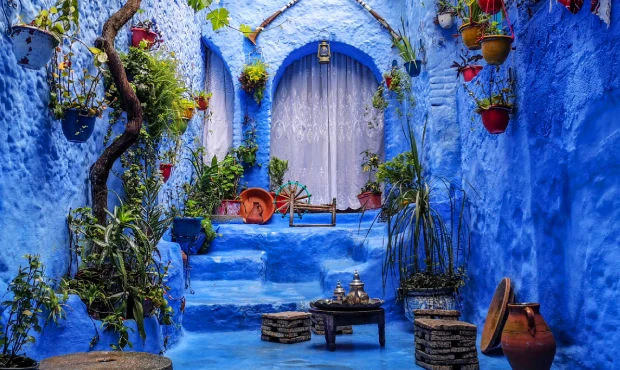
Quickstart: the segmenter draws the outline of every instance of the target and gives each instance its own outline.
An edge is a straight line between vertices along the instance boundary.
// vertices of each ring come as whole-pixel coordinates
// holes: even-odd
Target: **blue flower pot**
[[[94,130],[96,119],[96,117],[90,117],[80,114],[78,110],[73,109],[69,109],[65,111],[65,116],[62,122],[62,129],[64,134],[68,141],[76,143],[84,143],[90,138]]]
[[[404,66],[406,70],[411,77],[416,77],[420,75],[421,71],[422,61],[420,60],[416,60],[414,64],[414,62],[408,62],[404,63]]]
[[[11,31],[11,35],[13,46],[13,52],[18,63],[25,68],[36,70],[42,68],[52,57],[54,49],[59,45],[60,41],[57,37],[50,33],[35,27],[22,25],[12,27]]]
[[[193,238],[199,235],[201,230],[201,223],[203,218],[200,217],[196,218],[174,218],[173,223],[173,227],[172,232],[175,237],[189,238]]]

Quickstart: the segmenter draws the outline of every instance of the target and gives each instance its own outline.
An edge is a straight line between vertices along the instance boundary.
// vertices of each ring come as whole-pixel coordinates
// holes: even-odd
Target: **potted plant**
[[[368,173],[368,180],[362,189],[358,197],[361,207],[366,210],[381,209],[382,202],[381,197],[382,195],[381,186],[379,182],[373,179],[376,175],[378,168],[381,163],[379,155],[368,149],[361,153],[363,157],[362,172]]]
[[[209,105],[210,98],[211,98],[213,94],[211,92],[207,93],[203,91],[200,91],[194,98],[196,106],[199,111],[205,111],[208,109]]]
[[[474,63],[484,58],[479,55],[475,55],[468,57],[465,55],[461,55],[461,63],[454,61],[451,67],[457,70],[457,80],[462,73],[465,82],[469,82],[478,75],[478,74],[483,68],[483,66]]]
[[[29,69],[40,69],[50,60],[56,47],[60,44],[62,37],[77,28],[79,24],[79,16],[77,0],[58,0],[54,6],[49,9],[41,10],[35,18],[30,24],[26,24],[20,21],[18,24],[11,27],[10,32],[13,44],[13,51],[19,65]]]
[[[509,68],[508,75],[505,79],[499,76],[499,65],[494,73],[491,77],[487,97],[479,99],[474,92],[466,88],[470,96],[475,100],[476,106],[476,113],[480,114],[482,119],[482,123],[489,133],[494,134],[500,134],[506,131],[509,121],[509,114],[515,110],[514,101],[516,97],[514,87],[516,82],[512,74],[512,70]]]
[[[437,14],[436,18],[437,24],[439,24],[442,28],[447,29],[452,28],[456,17],[456,12],[453,5],[447,0],[439,0],[437,3]]]
[[[164,152],[160,162],[159,167],[161,174],[163,178],[163,182],[166,183],[170,177],[176,161],[176,155],[179,149],[181,143],[180,139],[177,139],[174,146],[165,151]]]
[[[244,65],[243,70],[239,78],[239,81],[243,90],[248,94],[252,94],[256,102],[260,105],[263,97],[269,75],[268,70],[267,72],[268,66],[262,59],[256,59],[250,64]]]
[[[79,77],[72,59],[74,55],[73,49],[74,41],[69,44],[67,52],[56,52],[48,77],[50,84],[50,101],[49,105],[52,115],[57,119],[62,119],[62,131],[68,141],[76,143],[85,143],[93,133],[97,116],[102,117],[103,112],[107,107],[107,101],[103,99],[97,99],[97,88],[103,77],[103,71],[100,67],[102,63],[106,61],[106,54],[96,48],[91,48],[95,62],[95,74],[91,75],[88,68],[84,68]]]
[[[482,46],[482,55],[487,63],[490,65],[501,65],[506,61],[510,53],[514,39],[513,37],[508,35],[508,27],[501,27],[500,23],[496,21],[492,21],[487,23],[480,41]]]
[[[387,88],[389,90],[391,89],[392,79],[392,75],[391,70],[390,72],[384,73],[383,77]]]
[[[141,43],[144,41],[147,49],[149,50],[153,48],[154,45],[161,43],[163,39],[161,35],[155,22],[148,20],[139,20],[131,26],[132,37],[131,35],[131,42],[132,46],[136,48],[140,47]],[[140,15],[144,13],[144,9],[141,9],[136,13]]]
[[[455,296],[465,282],[465,253],[469,248],[468,230],[464,217],[466,193],[447,180],[432,178],[425,172],[413,129],[408,120],[408,130],[405,134],[410,146],[409,151],[400,154],[392,160],[380,165],[377,174],[377,181],[385,181],[390,190],[386,197],[386,203],[383,208],[387,219],[387,237],[386,256],[383,268],[383,283],[385,288],[389,276],[393,274],[399,278],[398,298],[404,300],[406,317],[413,322],[413,309],[455,309]],[[426,129],[426,125],[421,136],[423,146]]]
[[[503,1],[501,0],[477,0],[477,2],[479,6],[484,13],[491,14],[493,15],[501,11],[503,7]]]
[[[288,160],[283,160],[278,158],[274,156],[271,159],[268,166],[268,172],[270,179],[270,189],[277,209],[281,209],[286,203],[286,202],[276,198],[276,193],[283,184],[284,182],[284,176],[289,168],[289,164]]]
[[[194,100],[192,99],[183,98],[178,102],[181,108],[183,120],[190,121],[193,117],[195,113],[196,108],[196,104]]]
[[[259,149],[257,141],[257,133],[256,128],[253,124],[250,129],[246,130],[244,134],[244,139],[239,147],[235,151],[236,154],[239,161],[246,165],[251,167],[256,164],[256,157],[258,149]]]
[[[220,190],[220,194],[221,204],[218,208],[217,213],[219,215],[240,215],[241,202],[238,198],[238,190],[241,177],[244,171],[243,167],[237,160],[233,153],[229,153],[222,161],[218,163],[217,185]]]
[[[2,352],[0,356],[0,369],[12,369],[35,370],[39,368],[39,364],[34,360],[26,356],[24,352],[28,344],[36,342],[32,332],[41,333],[45,325],[52,321],[56,323],[65,316],[62,306],[66,296],[59,298],[52,288],[52,280],[45,275],[45,269],[38,256],[26,255],[28,262],[25,267],[20,267],[17,275],[9,285],[7,290],[11,298],[1,303],[4,310],[4,327],[0,323],[0,344],[2,344]],[[43,326],[40,325],[43,319]]]
[[[417,59],[416,48],[412,46],[408,37],[405,31],[404,21],[402,19],[401,21],[403,25],[400,32],[401,40],[393,39],[393,44],[398,50],[400,56],[404,61],[404,67],[405,69],[411,77],[418,77],[421,71],[422,60]]]
[[[463,42],[468,49],[473,50],[479,50],[481,47],[479,40],[485,27],[486,19],[482,14],[482,12],[476,0],[458,0],[458,4],[455,8],[457,16],[462,20],[462,24],[459,28]]]

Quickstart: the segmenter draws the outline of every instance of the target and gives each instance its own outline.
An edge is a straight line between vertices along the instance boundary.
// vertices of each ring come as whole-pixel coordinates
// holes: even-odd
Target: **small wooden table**
[[[328,349],[331,351],[335,351],[336,328],[340,326],[346,326],[372,324],[378,324],[379,342],[381,347],[385,347],[385,313],[383,308],[361,311],[332,311],[312,308],[308,311],[315,315],[322,316],[325,327],[325,337]]]

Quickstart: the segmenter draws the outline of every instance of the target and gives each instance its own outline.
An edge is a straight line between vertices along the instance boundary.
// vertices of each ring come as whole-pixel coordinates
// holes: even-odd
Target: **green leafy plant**
[[[403,132],[410,144],[410,150],[379,166],[377,177],[378,181],[390,181],[386,184],[390,189],[384,209],[387,219],[388,240],[383,268],[383,281],[384,287],[390,274],[396,274],[399,279],[399,290],[400,296],[413,289],[436,288],[447,288],[457,290],[463,286],[466,277],[465,272],[466,253],[469,249],[468,229],[464,216],[466,197],[465,191],[443,178],[434,178],[426,174],[413,129],[409,124],[408,130]],[[426,130],[426,125],[421,139],[423,146]]]
[[[263,98],[269,74],[267,70],[268,66],[265,62],[260,59],[256,59],[252,64],[246,64],[239,78],[242,88],[245,92],[252,95],[257,103],[260,104]]]
[[[218,175],[217,177],[222,198],[222,199],[233,200],[238,198],[238,193],[240,180],[244,172],[243,167],[232,154],[228,154],[218,165]]]
[[[40,11],[29,25],[51,33],[59,39],[66,35],[67,36],[77,32],[79,28],[79,21],[78,0],[58,0],[54,5],[48,9],[44,9]],[[20,18],[18,25],[26,25]]]
[[[32,366],[37,363],[24,355],[25,346],[36,341],[31,332],[42,333],[43,327],[51,321],[57,322],[65,317],[63,305],[67,298],[66,294],[60,298],[52,288],[54,281],[45,275],[45,268],[39,257],[35,255],[26,255],[27,263],[25,267],[20,266],[17,276],[10,283],[7,290],[11,298],[1,303],[6,319],[4,326],[0,325],[0,343],[2,350],[0,357],[0,368],[15,368]]]
[[[478,4],[477,0],[458,0],[457,4],[454,8],[457,15],[462,21],[462,25],[468,25],[481,24],[487,21],[488,17],[484,15],[479,5]]]
[[[402,27],[399,33],[401,40],[395,38],[392,40],[394,45],[397,49],[401,58],[403,59],[405,63],[410,62],[417,66],[417,49],[412,45],[408,36],[406,32],[406,28],[403,19],[401,19]]]
[[[511,68],[508,69],[508,73],[505,78],[500,75],[500,66],[495,66],[492,73],[487,87],[483,86],[481,81],[477,81],[476,84],[483,93],[484,91],[485,97],[479,98],[477,94],[465,85],[464,87],[468,93],[474,100],[477,106],[476,113],[480,113],[496,105],[508,108],[511,110],[515,110],[515,104],[516,94],[515,89],[516,81]]]
[[[244,132],[244,138],[241,145],[235,149],[238,160],[251,167],[255,165],[257,160],[256,157],[259,147],[257,141],[257,131],[255,125],[253,125]]]
[[[147,130],[155,142],[159,142],[164,134],[174,137],[182,135],[187,127],[187,123],[183,121],[183,109],[182,102],[188,91],[178,70],[178,62],[173,53],[168,52],[161,48],[155,52],[149,52],[144,41],[139,48],[130,48],[128,54],[121,54],[121,58],[127,74],[132,77],[131,85],[141,103]],[[110,79],[105,83],[108,88],[108,99],[113,110],[110,114],[110,126],[122,118],[123,107],[122,100],[115,86]],[[111,126],[107,136],[111,135]]]
[[[455,8],[455,6],[451,4],[451,2],[447,0],[439,0],[436,4],[436,8],[437,14],[451,13],[455,14],[456,13]]]
[[[495,21],[491,21],[487,22],[483,30],[484,37],[485,36],[504,35],[508,35],[509,33],[509,28],[506,26],[502,26],[502,23],[494,20]]]
[[[371,192],[374,195],[379,195],[382,193],[381,188],[381,184],[377,181],[373,180],[373,177],[375,177],[379,166],[381,164],[381,160],[378,154],[371,151],[372,150],[367,149],[361,153],[363,159],[362,168],[362,172],[368,173],[368,180],[364,186],[361,190],[361,193]]]
[[[288,160],[283,160],[273,156],[270,161],[268,167],[268,172],[270,179],[270,190],[275,193],[281,186],[284,182],[284,177],[289,168],[289,164]]]
[[[214,93],[210,92],[201,91],[193,95],[195,96],[193,97],[201,99],[208,100],[214,95],[212,94]]]
[[[384,74],[384,81],[379,84],[373,96],[372,103],[373,108],[379,111],[384,111],[389,106],[389,102],[386,99],[386,86],[385,79],[388,77],[392,78],[391,84],[389,89],[396,98],[397,102],[401,105],[406,101],[412,105],[416,103],[412,93],[411,86],[411,81],[409,76],[404,69],[395,66],[390,69],[390,71]],[[378,123],[376,119],[368,121],[369,128],[374,128],[378,127]],[[399,106],[395,110],[399,117],[403,116],[402,111]],[[368,115],[368,111],[365,113]]]
[[[79,111],[80,114],[92,117],[101,117],[108,103],[105,99],[98,99],[97,93],[97,89],[104,76],[104,72],[100,65],[107,60],[106,54],[95,48],[89,49],[93,53],[95,65],[95,70],[93,75],[88,68],[83,68],[80,72],[76,71],[76,64],[73,60],[75,55],[74,50],[75,41],[73,39],[66,47],[65,52],[59,51],[55,51],[49,71],[48,76],[48,81],[50,85],[50,98],[49,107],[52,114],[56,119],[62,119],[65,115],[66,111],[72,109]]]

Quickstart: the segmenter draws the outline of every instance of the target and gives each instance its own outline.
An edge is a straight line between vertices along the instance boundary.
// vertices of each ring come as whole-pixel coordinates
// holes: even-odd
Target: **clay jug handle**
[[[525,311],[528,321],[528,330],[530,334],[534,337],[536,333],[536,328],[534,311],[529,307],[525,307]]]
[[[258,204],[257,207],[261,215],[262,215],[263,211],[262,206],[261,204]]]

